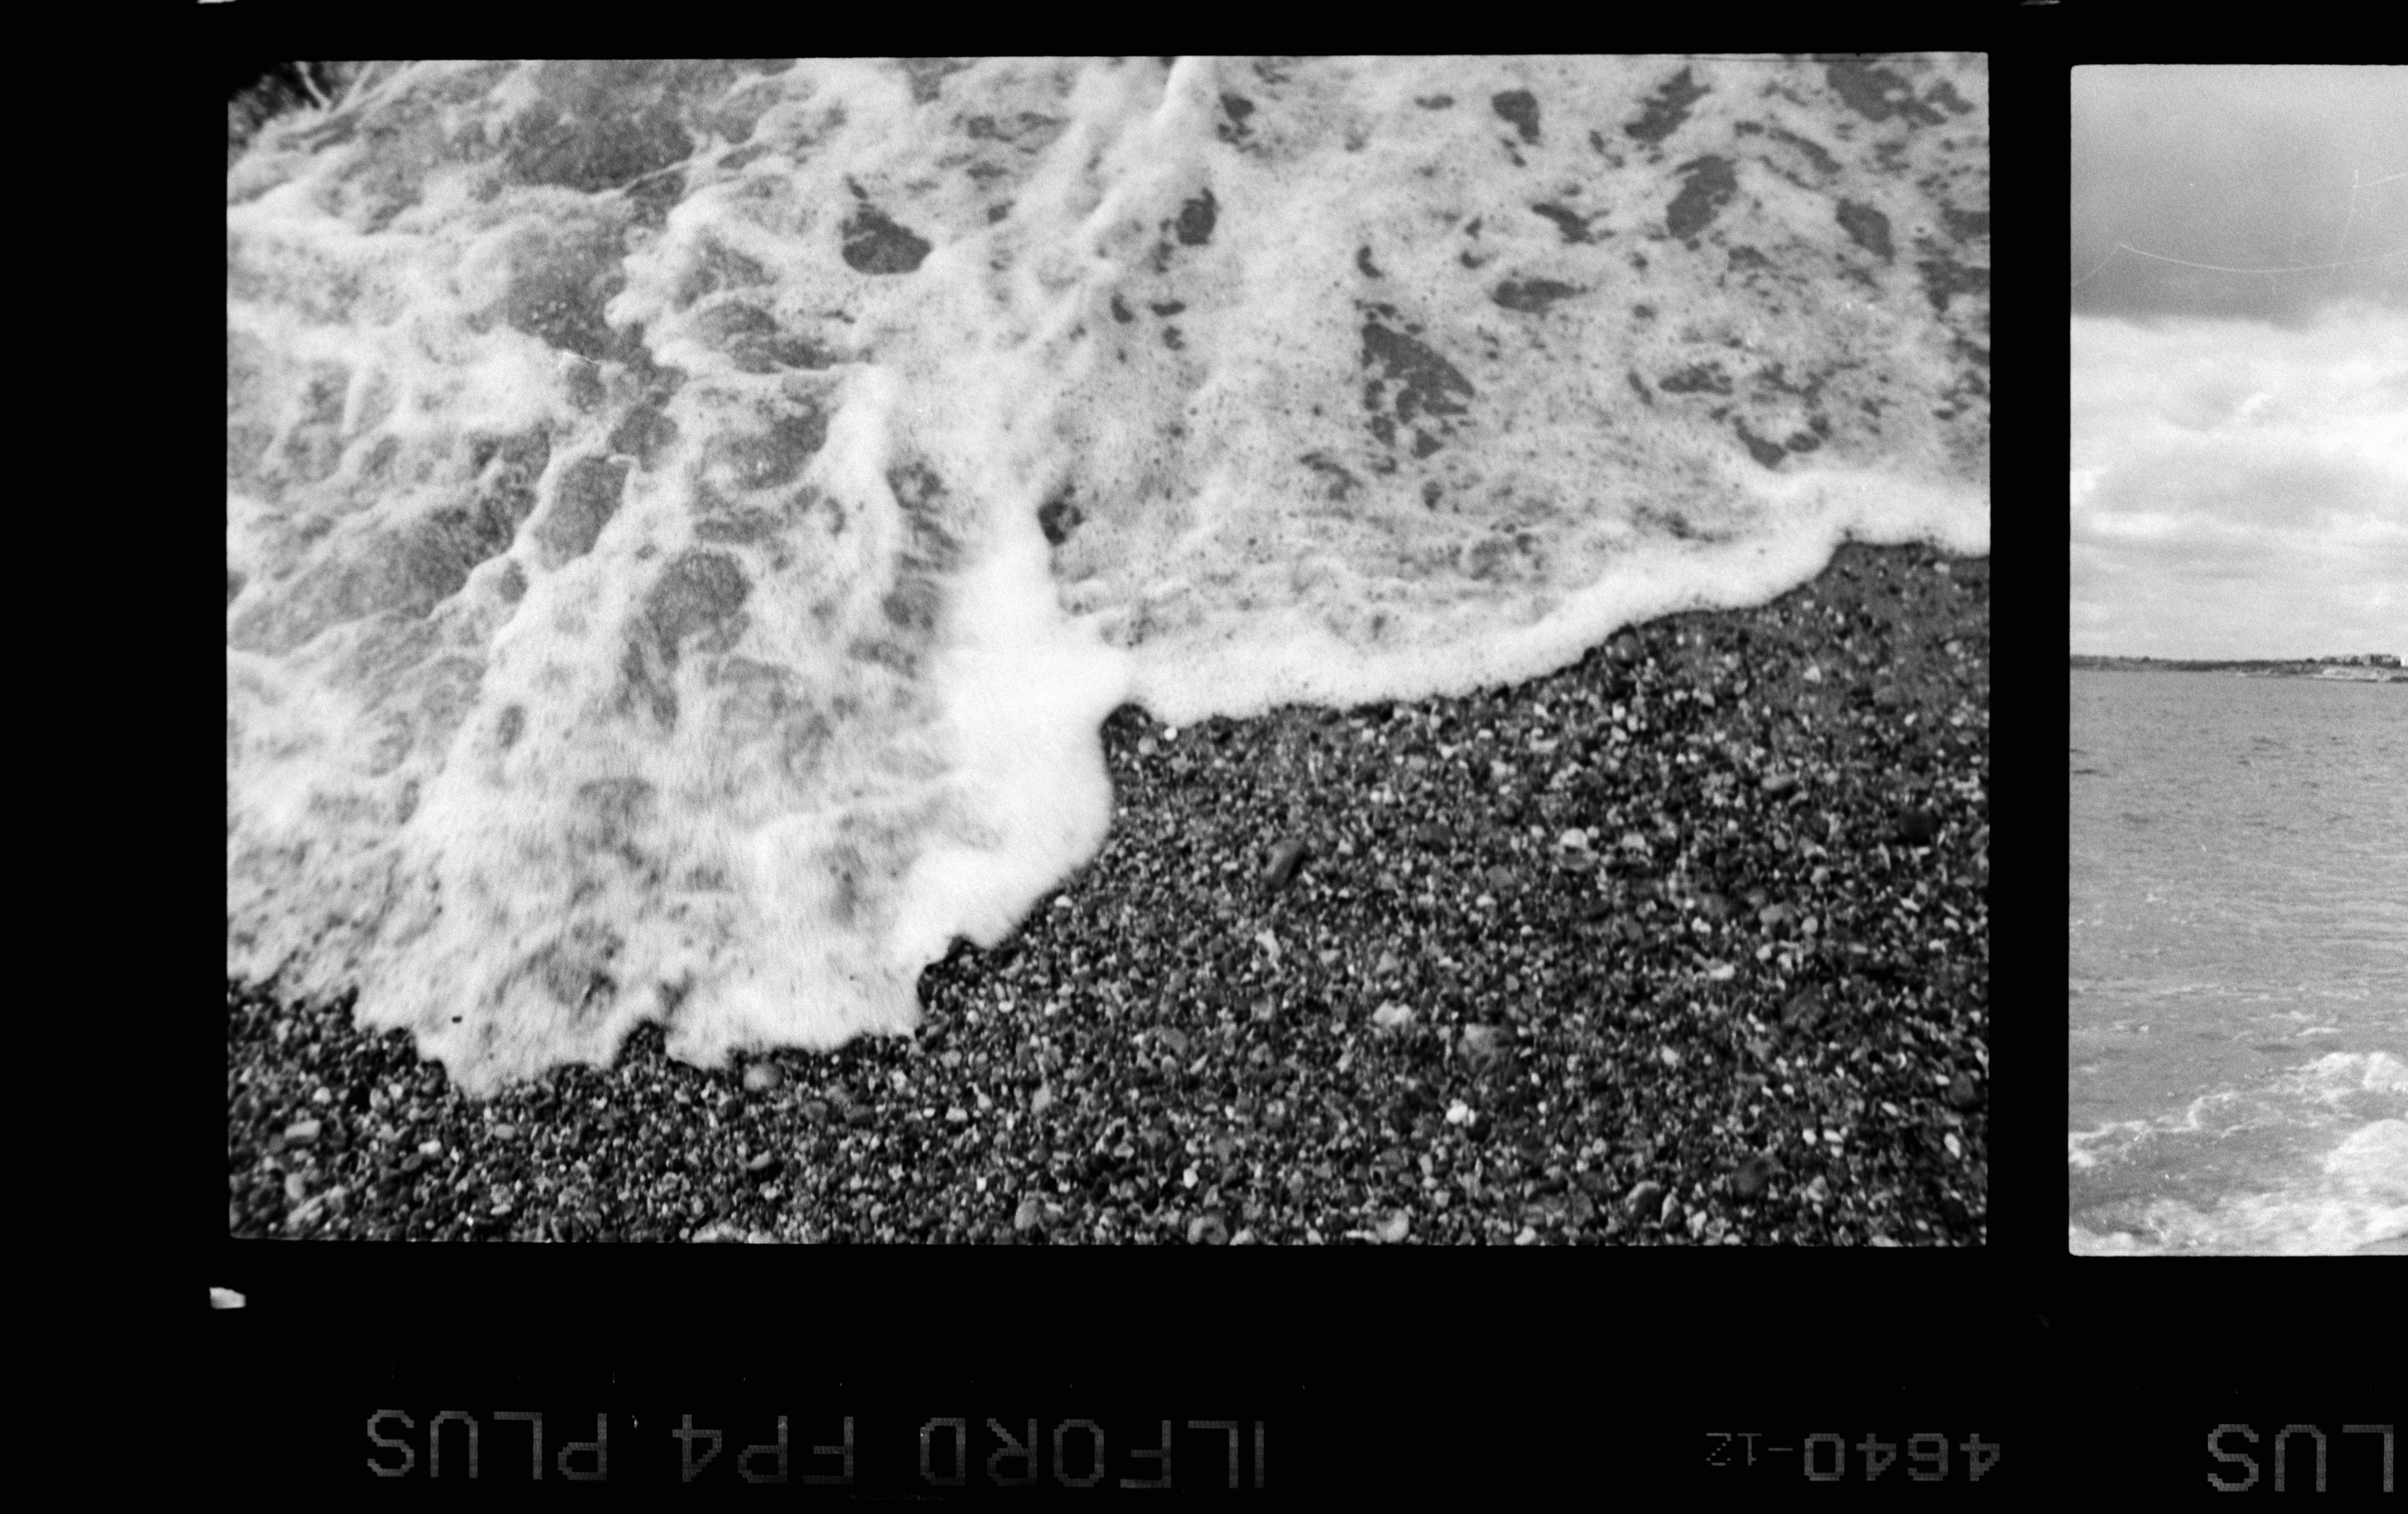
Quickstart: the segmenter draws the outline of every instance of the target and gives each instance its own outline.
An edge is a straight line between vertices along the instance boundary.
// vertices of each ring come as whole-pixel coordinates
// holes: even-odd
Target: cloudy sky
[[[2300,66],[2086,67],[2074,70],[2071,182],[2071,651],[2138,656],[2278,657],[2382,650],[2408,656],[2408,68]]]

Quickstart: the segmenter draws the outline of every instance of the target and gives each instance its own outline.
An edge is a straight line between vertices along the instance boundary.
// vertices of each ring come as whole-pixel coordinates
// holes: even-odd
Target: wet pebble
[[[1307,853],[1307,844],[1301,837],[1291,837],[1282,841],[1271,850],[1264,872],[1264,878],[1270,887],[1278,889],[1287,883]]]
[[[1769,1156],[1758,1154],[1750,1157],[1742,1162],[1732,1175],[1732,1189],[1742,1200],[1753,1199],[1763,1191],[1772,1176],[1780,1170],[1777,1163]]]
[[[1980,1092],[1975,1080],[1971,1074],[1960,1074],[1954,1082],[1948,1092],[1949,1103],[1959,1109],[1970,1109],[1980,1102]]]
[[[1466,1027],[1462,1033],[1460,1045],[1463,1055],[1477,1066],[1493,1061],[1501,1050],[1500,1032],[1497,1027],[1484,1024],[1473,1024]]]
[[[1895,834],[1899,840],[1912,845],[1928,844],[1937,835],[1940,824],[1938,815],[1930,809],[1915,808],[1906,812],[1897,819]]]

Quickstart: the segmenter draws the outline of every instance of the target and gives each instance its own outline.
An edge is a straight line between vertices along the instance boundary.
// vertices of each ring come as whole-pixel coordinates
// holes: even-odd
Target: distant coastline
[[[2361,655],[2358,656],[2281,660],[2196,660],[2071,655],[2071,669],[2089,670],[2228,672],[2240,676],[2319,678],[2324,680],[2408,684],[2408,668],[2399,667],[2397,658],[2374,660],[2386,655]]]

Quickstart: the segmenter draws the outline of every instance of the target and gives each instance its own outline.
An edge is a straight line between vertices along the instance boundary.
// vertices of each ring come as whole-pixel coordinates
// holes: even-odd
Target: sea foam
[[[228,172],[228,971],[305,995],[356,986],[365,1024],[406,1028],[474,1092],[564,1060],[604,1061],[646,1017],[691,1060],[910,1028],[918,972],[959,935],[988,945],[1101,844],[1111,808],[1096,727],[1129,699],[1167,719],[1451,692],[1559,668],[1622,624],[1684,608],[1758,602],[1812,576],[1845,537],[1987,550],[1986,77],[1978,57],[1864,62],[1612,59],[417,65],[369,69],[330,108],[275,123]]]

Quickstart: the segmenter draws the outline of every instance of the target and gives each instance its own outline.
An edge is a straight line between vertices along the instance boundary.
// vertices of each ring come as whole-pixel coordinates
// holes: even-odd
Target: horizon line
[[[2178,656],[2118,653],[2086,653],[2070,649],[2070,656],[2115,657],[2127,660],[2314,662],[2350,657],[2389,656],[2408,665],[2408,651],[2395,652],[2375,651],[2354,653],[2340,653],[2307,656],[2250,656],[2226,654]]]

